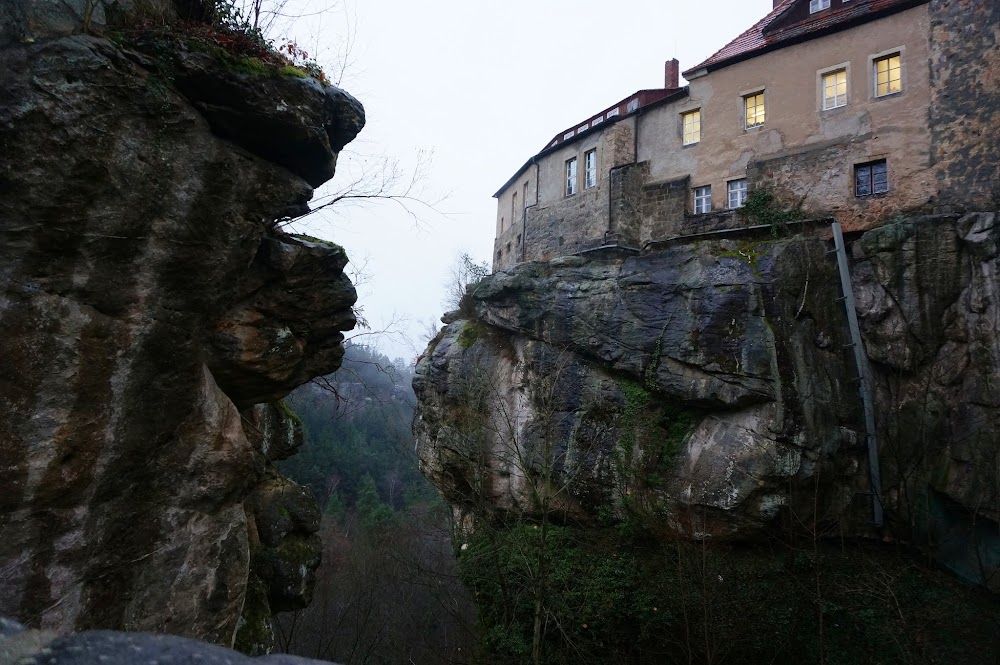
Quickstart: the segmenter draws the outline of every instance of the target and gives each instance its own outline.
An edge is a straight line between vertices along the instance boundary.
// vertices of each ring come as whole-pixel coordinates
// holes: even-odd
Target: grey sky
[[[428,201],[449,195],[434,211],[411,205],[420,222],[392,203],[319,212],[298,229],[343,244],[354,262],[364,264],[370,280],[359,287],[365,317],[376,329],[401,316],[407,321],[395,327],[401,334],[372,339],[387,355],[412,359],[423,345],[421,322],[436,322],[443,311],[444,283],[456,256],[463,250],[487,262],[492,251],[496,209],[492,194],[554,135],[640,88],[663,87],[663,61],[677,56],[683,70],[703,60],[770,11],[772,0],[745,0],[570,2],[559,0],[511,0],[501,3],[459,1],[343,0],[348,4],[299,20],[288,30],[329,69],[340,60],[345,35],[353,34],[354,41],[342,85],[364,103],[369,122],[348,155],[342,155],[338,176],[323,189],[339,187],[352,170],[349,161],[382,154],[398,159],[403,170],[412,169],[419,151],[433,151],[433,161],[424,172],[423,190]],[[323,0],[301,0],[297,13],[311,13],[328,4]]]

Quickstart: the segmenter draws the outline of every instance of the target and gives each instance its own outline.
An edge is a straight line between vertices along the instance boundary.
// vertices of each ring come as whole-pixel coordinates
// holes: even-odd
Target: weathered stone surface
[[[187,50],[175,43],[170,43],[172,83],[207,120],[215,133],[234,142],[261,157],[289,169],[315,187],[332,178],[336,164],[336,154],[359,133],[365,122],[364,109],[354,97],[334,86],[325,86],[311,78],[234,73],[211,54]],[[146,45],[152,50],[159,41]]]
[[[927,485],[958,506],[995,521],[1000,519],[1000,441],[997,436],[1000,419],[1000,270],[998,251],[1000,232],[994,213],[970,213],[957,220],[947,217],[912,220],[872,231],[862,238],[855,276],[859,295],[858,310],[868,348],[878,371],[877,395],[882,407],[882,455],[890,490],[889,500],[905,515],[918,510]]]
[[[689,537],[750,539],[769,526],[810,523],[814,519],[838,525],[836,532],[871,535],[871,495],[858,387],[830,240],[803,235],[793,237],[689,242],[629,257],[562,258],[546,263],[528,263],[488,277],[474,291],[476,319],[451,321],[419,361],[414,385],[419,401],[414,426],[422,467],[467,523],[468,516],[496,511],[537,514],[539,485],[551,469],[557,513],[583,522],[637,512],[657,529]],[[949,565],[982,582],[1000,565],[1000,550],[982,540],[982,526],[1000,519],[1000,392],[1000,227],[993,212],[960,217],[944,215],[899,220],[865,233],[853,242],[852,272],[857,311],[871,364],[887,535],[918,542],[930,538]],[[983,568],[973,576],[971,561]]]
[[[300,421],[281,401],[255,405],[244,414],[244,430],[252,446],[268,461],[282,460],[294,455],[303,442],[303,429]]]
[[[276,612],[301,609],[311,602],[316,570],[321,562],[322,549],[319,536],[320,512],[314,498],[308,490],[281,476],[273,467],[269,467],[246,502],[249,530],[251,559],[246,599],[242,612],[235,642],[236,648],[252,655],[269,653],[275,644],[271,616]]]
[[[264,239],[245,280],[244,292],[249,295],[237,301],[213,326],[208,350],[208,363],[224,390],[242,408],[251,404],[279,399],[310,378],[330,373],[339,366],[343,355],[343,331],[352,329],[356,322],[352,307],[357,298],[355,289],[342,270],[349,260],[342,248],[284,236]]]
[[[339,362],[340,331],[352,327],[354,291],[342,273],[343,250],[301,242],[271,229],[274,221],[304,206],[312,189],[300,176],[321,179],[323,157],[297,167],[257,148],[257,154],[219,137],[219,122],[210,122],[196,103],[159,78],[149,58],[93,36],[59,36],[58,25],[38,31],[34,42],[0,44],[0,356],[0,534],[0,611],[31,625],[58,629],[117,628],[168,632],[231,645],[244,602],[255,523],[247,520],[246,500],[268,463],[290,446],[256,448],[246,436],[239,409],[278,396],[316,372],[329,373]],[[299,82],[295,124],[331,157],[362,121],[355,109],[335,119],[336,107],[354,107],[349,101]],[[276,111],[264,84],[236,77],[229,83],[243,128],[249,132],[255,117],[270,132]],[[241,331],[232,356],[218,353],[220,328]],[[297,348],[290,354],[259,341],[282,330]]]
[[[0,634],[0,664],[99,665],[103,663],[132,663],[148,665],[159,663],[198,663],[226,665],[304,665],[329,662],[285,655],[277,655],[249,658],[231,650],[206,643],[174,636],[145,633],[128,633],[97,630],[62,636],[52,631],[28,630],[16,623],[0,618],[5,628]]]
[[[488,277],[475,291],[477,320],[449,323],[418,365],[414,386],[420,401],[414,427],[423,469],[460,510],[494,509],[533,512],[530,477],[543,477],[547,464],[554,464],[556,486],[566,486],[558,509],[581,520],[623,511],[625,505],[641,505],[666,518],[665,525],[681,534],[747,538],[771,522],[782,507],[803,499],[789,489],[822,473],[825,483],[837,477],[842,491],[822,496],[823,507],[843,511],[865,484],[854,472],[860,464],[857,400],[848,382],[849,358],[843,349],[843,313],[837,302],[835,266],[819,238],[702,242],[623,259],[562,258],[546,264],[531,263]]]
[[[1000,203],[1000,179],[997,174],[996,157],[1000,148],[1000,60],[1000,4],[993,2],[950,0],[931,0],[928,6],[930,21],[930,76],[932,96],[929,111],[929,125],[931,132],[931,160],[939,186],[939,205],[958,211],[995,209]]]

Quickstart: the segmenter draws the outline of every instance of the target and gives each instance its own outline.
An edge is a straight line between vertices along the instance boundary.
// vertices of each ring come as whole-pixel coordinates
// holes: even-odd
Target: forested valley
[[[300,387],[284,401],[302,422],[305,442],[299,452],[281,464],[282,472],[312,491],[323,508],[321,535],[324,549],[312,604],[302,611],[277,615],[275,625],[278,650],[345,663],[474,663],[475,621],[469,594],[458,579],[448,508],[432,485],[419,472],[410,428],[415,401],[411,385],[413,368],[399,359],[394,361],[366,346],[349,344],[340,371]]]

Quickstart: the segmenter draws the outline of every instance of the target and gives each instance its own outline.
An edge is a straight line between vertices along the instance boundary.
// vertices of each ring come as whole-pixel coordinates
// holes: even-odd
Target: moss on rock
[[[252,572],[248,579],[243,611],[239,621],[234,644],[234,648],[243,653],[254,656],[270,653],[274,643],[274,634],[271,609],[268,600],[268,591],[267,586],[261,578]]]

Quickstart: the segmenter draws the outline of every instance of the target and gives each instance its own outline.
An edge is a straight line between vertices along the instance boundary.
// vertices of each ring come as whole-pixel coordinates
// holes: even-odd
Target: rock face
[[[544,495],[561,518],[586,522],[639,511],[662,531],[689,538],[752,539],[769,528],[805,519],[840,525],[845,533],[873,535],[864,422],[832,243],[819,232],[791,236],[692,241],[637,255],[562,258],[546,263],[527,263],[485,278],[474,291],[474,309],[446,326],[419,361],[414,384],[419,400],[414,426],[422,467],[464,519],[493,511],[536,512]],[[910,540],[936,530],[925,509],[930,501],[956,507],[973,521],[996,520],[1000,483],[996,429],[999,402],[992,387],[1000,384],[996,274],[1000,229],[993,214],[913,218],[871,231],[853,241],[852,274],[863,336],[872,364],[885,507],[891,532]]]
[[[259,542],[276,551],[296,549],[294,571],[278,561],[257,576],[267,590],[262,601],[286,608],[307,596],[309,569],[319,561],[315,545],[316,509],[270,471],[269,460],[287,453],[296,435],[282,413],[252,408],[255,403],[275,400],[313,376],[331,372],[340,364],[342,332],[354,326],[355,291],[342,271],[347,258],[341,249],[299,240],[276,231],[272,222],[303,211],[315,185],[331,177],[338,152],[365,122],[361,106],[346,93],[308,79],[236,73],[201,53],[186,52],[182,41],[125,47],[98,36],[66,34],[73,4],[15,2],[5,5],[0,43],[0,353],[0,534],[0,612],[33,626],[59,630],[105,628],[167,632],[231,645],[245,604],[251,559]]]
[[[50,665],[98,665],[102,663],[140,663],[169,662],[241,665],[308,665],[328,662],[283,655],[266,656],[259,658],[248,658],[231,650],[175,636],[137,633],[123,633],[104,630],[86,632],[64,636],[48,630],[27,630],[24,626],[0,617],[0,663],[16,663],[27,665],[46,663]]]

